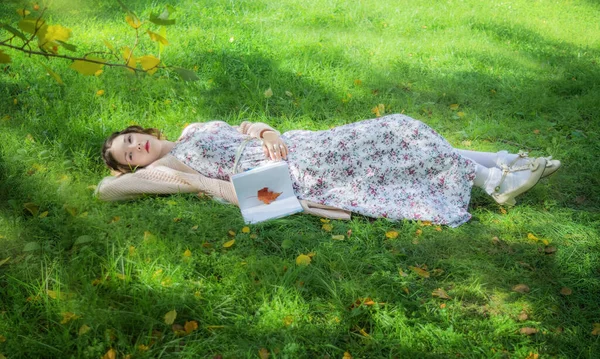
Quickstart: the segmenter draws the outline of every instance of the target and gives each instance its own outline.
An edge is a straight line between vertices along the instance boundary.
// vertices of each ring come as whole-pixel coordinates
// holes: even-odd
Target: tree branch
[[[30,55],[42,55],[40,56],[59,58],[66,59],[74,61],[82,61],[99,64],[112,67],[121,67],[140,72],[147,72],[142,69],[133,68],[125,64],[120,64],[114,63],[104,62],[97,60],[78,57],[74,57],[65,55],[56,54],[49,52],[48,53],[37,51],[30,50],[26,50],[20,47],[7,44],[0,43],[0,46],[3,46],[18,50],[22,52],[26,53]]]

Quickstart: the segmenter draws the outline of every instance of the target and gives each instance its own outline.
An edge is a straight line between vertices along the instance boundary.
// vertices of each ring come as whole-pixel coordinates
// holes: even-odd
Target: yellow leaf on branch
[[[23,20],[19,21],[18,25],[19,29],[32,34],[37,33],[37,31],[41,29],[42,27],[46,26],[44,21],[40,19],[38,20],[26,19],[28,20]]]
[[[147,30],[148,35],[149,35],[152,40],[160,43],[164,45],[169,45],[169,44],[168,40],[164,37],[160,35],[149,30]]]
[[[141,21],[139,19],[135,14],[131,13],[127,15],[126,16],[126,21],[132,28],[137,29],[142,25]]]
[[[29,10],[23,9],[17,9],[16,11],[20,16],[24,17],[30,14],[31,12]]]
[[[161,61],[157,58],[151,55],[146,55],[148,56],[143,56],[139,58],[139,61],[142,67],[145,71],[151,75],[155,73],[158,69],[157,67],[160,62]]]
[[[103,64],[94,62],[90,62],[81,60],[75,60],[69,67],[83,75],[89,76],[93,75],[104,66]],[[105,62],[105,60],[98,58],[92,57],[86,58],[88,59],[101,62]]]
[[[133,72],[136,67],[137,60],[129,47],[125,47],[122,51],[123,58],[126,62],[126,66],[130,67],[129,71]]]
[[[8,55],[1,51],[0,52],[0,63],[10,63],[11,61],[11,57]]]
[[[71,34],[71,30],[67,28],[60,25],[51,25],[40,28],[37,34],[38,38],[38,42],[40,45],[44,45],[48,43],[53,43],[57,41],[61,41],[66,42],[70,38]]]

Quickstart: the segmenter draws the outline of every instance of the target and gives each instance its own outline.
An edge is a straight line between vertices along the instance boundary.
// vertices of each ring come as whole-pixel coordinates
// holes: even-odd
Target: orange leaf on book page
[[[276,200],[281,194],[280,192],[274,192],[270,191],[267,187],[265,187],[258,191],[257,195],[259,200],[264,203],[268,205],[269,204]]]

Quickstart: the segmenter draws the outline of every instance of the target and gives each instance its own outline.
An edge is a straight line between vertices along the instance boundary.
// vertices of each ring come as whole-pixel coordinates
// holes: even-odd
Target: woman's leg
[[[506,151],[492,152],[482,152],[459,149],[456,150],[464,157],[466,157],[477,163],[481,165],[489,168],[496,167],[500,167],[500,163],[504,163],[506,164],[510,163],[520,156],[517,154],[511,154]]]

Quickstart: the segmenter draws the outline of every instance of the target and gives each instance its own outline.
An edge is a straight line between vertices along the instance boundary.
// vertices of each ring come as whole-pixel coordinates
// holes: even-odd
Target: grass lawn
[[[14,62],[0,70],[0,358],[524,358],[600,358],[600,4],[591,0],[424,1],[258,0],[122,0],[144,20],[168,4],[177,8],[162,57],[164,63],[194,70],[201,80],[184,83],[171,69],[151,76],[135,76],[117,68],[105,68],[101,76],[83,76],[68,68],[69,62],[24,56],[6,48]],[[244,120],[266,122],[283,132],[294,129],[322,129],[373,117],[377,106],[385,113],[403,113],[431,125],[457,147],[481,151],[522,150],[563,160],[563,169],[520,198],[515,208],[501,208],[480,190],[473,190],[470,222],[456,229],[408,221],[398,222],[354,216],[352,220],[325,222],[314,216],[296,215],[246,228],[236,207],[192,195],[150,197],[123,203],[102,203],[93,197],[94,186],[108,173],[100,158],[100,146],[107,135],[134,123],[163,129],[170,139],[176,139],[185,124],[219,119],[235,125]],[[55,0],[45,14],[49,23],[67,26],[80,53],[104,49],[103,39],[119,49],[133,44],[136,34],[124,21],[125,14],[116,1]],[[0,3],[0,21],[15,25],[19,19],[14,2]],[[156,53],[156,45],[143,33],[139,54]],[[48,64],[66,83],[60,87],[40,65]],[[313,256],[309,266],[295,264],[300,254]],[[176,310],[173,325],[165,323],[165,314]],[[0,30],[0,42],[9,35]]]

